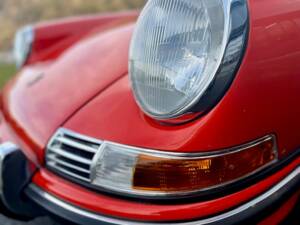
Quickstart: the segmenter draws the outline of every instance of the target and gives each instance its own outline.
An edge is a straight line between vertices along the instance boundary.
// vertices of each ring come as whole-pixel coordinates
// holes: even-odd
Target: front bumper
[[[234,224],[249,220],[249,219],[259,221],[263,219],[268,214],[272,214],[275,206],[279,206],[286,202],[289,197],[299,193],[300,179],[300,168],[299,164],[295,167],[282,179],[266,191],[247,202],[231,209],[215,215],[192,221],[183,219],[167,223],[165,219],[163,223],[155,222],[147,222],[139,220],[134,220],[130,221],[125,219],[119,219],[122,217],[110,217],[85,209],[60,198],[34,183],[34,179],[31,178],[35,171],[29,169],[26,157],[23,154],[16,146],[9,144],[0,145],[0,178],[2,190],[1,196],[7,208],[17,214],[24,216],[30,216],[34,217],[43,214],[44,212],[53,214],[66,220],[80,224],[109,224],[107,225],[116,224],[128,225],[141,224],[149,225],[170,224],[196,225],[207,224]],[[101,205],[101,202],[96,203]]]
[[[29,169],[28,163],[26,157],[19,148],[15,145],[9,142],[0,145],[0,197],[3,204],[8,211],[10,215],[15,215],[23,219],[28,218],[35,217],[40,215],[40,210],[36,210],[36,206],[33,202],[26,198],[24,198],[24,190],[30,181],[32,176],[35,172],[34,169]]]
[[[114,224],[121,225],[161,225],[177,224],[180,225],[195,225],[228,224],[234,224],[243,222],[254,218],[258,219],[258,215],[260,215],[263,211],[264,213],[275,205],[279,205],[283,201],[287,199],[299,189],[300,181],[300,166],[299,166],[285,178],[276,185],[261,195],[242,205],[236,208],[221,214],[208,218],[190,222],[154,223],[128,221],[96,214],[90,211],[85,210],[61,200],[39,188],[39,187],[31,183],[25,191],[30,198],[48,211],[70,221],[84,225],[85,224],[94,225],[104,224],[110,225]]]

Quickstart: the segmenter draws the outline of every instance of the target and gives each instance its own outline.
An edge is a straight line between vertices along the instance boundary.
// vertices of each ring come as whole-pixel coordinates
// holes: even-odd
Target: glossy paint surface
[[[216,150],[230,147],[247,142],[272,133],[277,135],[281,158],[300,146],[300,133],[296,131],[300,126],[300,105],[298,104],[300,97],[300,47],[299,43],[300,33],[300,1],[263,1],[249,1],[251,25],[248,48],[239,71],[230,89],[218,105],[205,116],[191,123],[185,125],[172,127],[159,124],[143,114],[134,101],[127,77],[117,81],[88,104],[68,121],[65,126],[70,129],[93,137],[125,144],[155,149],[170,151],[195,152]]]
[[[127,71],[128,51],[133,25],[113,29],[87,39],[67,51],[49,66],[42,67],[42,72],[34,66],[25,68],[17,79],[7,87],[4,93],[4,110],[6,115],[16,128],[22,128],[22,134],[38,149],[41,162],[43,157],[42,150],[53,133],[60,126],[65,126],[70,129],[93,137],[130,145],[168,151],[195,152],[217,150],[242,144],[271,133],[277,134],[280,153],[281,157],[300,146],[300,133],[296,132],[300,126],[300,107],[298,103],[300,96],[300,63],[300,47],[299,43],[300,33],[300,1],[291,1],[267,0],[262,1],[252,0],[249,2],[250,20],[250,30],[248,48],[240,69],[229,91],[217,106],[205,116],[191,123],[180,126],[168,126],[160,124],[144,115],[135,103],[127,76],[119,80]]]
[[[194,152],[216,150],[235,146],[263,136],[270,133],[275,133],[278,137],[280,152],[282,156],[290,152],[299,146],[300,133],[296,131],[300,125],[299,115],[300,111],[300,105],[295,103],[299,100],[300,78],[299,74],[300,68],[300,46],[298,41],[300,36],[299,20],[300,14],[300,1],[286,2],[275,0],[270,5],[268,0],[260,1],[251,0],[249,4],[251,29],[250,29],[248,49],[238,74],[231,88],[219,104],[207,115],[191,123],[181,126],[168,126],[160,124],[145,116],[134,101],[127,76],[123,79],[117,80],[128,71],[127,64],[129,43],[133,26],[126,26],[119,29],[115,28],[98,35],[93,36],[70,49],[51,64],[31,66],[24,68],[19,77],[5,89],[3,102],[5,115],[22,136],[26,137],[38,154],[41,161],[43,157],[42,150],[51,136],[58,127],[63,125],[78,132],[98,138],[136,146],[169,151],[175,151]]]
[[[230,89],[216,107],[206,115],[193,122],[179,126],[168,126],[160,124],[144,115],[134,101],[127,74],[128,48],[134,24],[125,25],[120,27],[113,26],[101,33],[95,32],[71,47],[75,42],[70,41],[67,52],[62,46],[48,53],[36,53],[36,59],[28,62],[45,61],[41,63],[28,65],[20,72],[18,77],[8,84],[3,92],[2,109],[4,117],[2,121],[3,131],[6,135],[3,139],[16,139],[25,150],[30,160],[42,165],[44,157],[44,150],[49,139],[59,127],[63,126],[74,131],[100,139],[136,146],[167,151],[188,152],[214,151],[242,144],[269,134],[276,134],[281,158],[300,147],[300,102],[300,1],[278,0],[249,0],[250,28],[248,48],[239,71]],[[179,220],[196,218],[221,212],[249,200],[273,185],[286,175],[296,166],[300,164],[299,159],[286,168],[261,182],[237,193],[218,199],[190,204],[170,205],[157,205],[140,203],[122,200],[91,192],[83,188],[68,182],[42,169],[33,179],[36,184],[53,194],[76,205],[107,215],[144,220]]]
[[[27,65],[43,61],[47,61],[55,59],[72,46],[83,39],[87,38],[92,35],[99,33],[104,32],[113,28],[129,22],[136,19],[138,12],[130,11],[131,12],[114,13],[104,14],[92,16],[87,16],[77,17],[49,22],[46,22],[38,24],[34,27],[35,36],[35,40],[32,47],[31,55],[27,61]]]
[[[100,92],[124,75],[127,71],[127,60],[128,56],[127,52],[132,30],[132,26],[125,26],[120,29],[113,29],[100,35],[90,37],[63,54],[61,58],[54,62],[33,65],[24,68],[16,78],[7,85],[3,93],[3,111],[6,119],[21,137],[22,139],[26,140],[42,162],[44,157],[43,150],[52,134],[75,112],[89,101]],[[119,41],[120,35],[124,41]],[[110,65],[111,61],[116,64]],[[92,49],[94,54],[90,54]]]
[[[295,169],[300,164],[300,157],[288,166],[275,174],[256,184],[239,192],[215,199],[211,200],[203,200],[195,203],[183,204],[161,204],[147,203],[125,200],[120,199],[101,194],[97,194],[93,192],[64,180],[43,169],[33,177],[33,182],[50,193],[68,202],[83,208],[105,215],[136,220],[149,221],[172,221],[197,219],[216,214],[226,211],[250,200],[273,186]]]

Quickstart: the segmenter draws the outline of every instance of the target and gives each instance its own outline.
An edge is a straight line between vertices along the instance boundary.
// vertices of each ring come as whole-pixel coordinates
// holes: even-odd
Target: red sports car
[[[6,85],[1,94],[0,153],[0,190],[3,203],[8,210],[16,215],[28,218],[49,214],[68,221],[86,225],[91,224],[164,224],[193,225],[246,223],[277,224],[284,220],[297,204],[300,190],[300,0],[149,0],[142,12],[127,12],[74,18],[28,26],[17,33],[14,52],[19,70],[18,75]]]

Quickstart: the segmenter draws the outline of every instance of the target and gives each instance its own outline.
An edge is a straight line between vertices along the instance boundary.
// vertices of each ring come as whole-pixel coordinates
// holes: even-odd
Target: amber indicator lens
[[[143,154],[139,155],[135,168],[133,179],[133,188],[137,190],[160,192],[170,193],[171,192],[187,192],[203,190],[227,184],[238,180],[256,172],[273,162],[277,159],[277,156],[274,138],[270,137],[265,140],[240,149],[236,149],[235,151],[218,154],[211,156],[195,158],[177,158],[171,159]]]
[[[91,172],[91,184],[101,190],[107,190],[122,194],[151,198],[159,198],[182,196],[192,196],[196,193],[227,185],[249,176],[258,172],[277,161],[277,152],[275,136],[268,136],[241,146],[210,153],[182,153],[175,153],[152,150],[140,148],[108,142],[103,142],[93,161]]]

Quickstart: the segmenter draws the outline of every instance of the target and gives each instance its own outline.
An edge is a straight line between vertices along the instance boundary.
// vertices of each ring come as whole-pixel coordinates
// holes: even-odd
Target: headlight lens
[[[30,26],[23,28],[18,31],[15,37],[14,46],[14,55],[16,63],[16,66],[19,68],[24,65],[24,64],[28,58],[29,55],[31,51],[33,40],[34,42],[34,31],[32,27]]]
[[[211,84],[222,62],[230,36],[231,26],[230,16],[231,4],[232,0],[176,0],[172,1],[156,0],[149,0],[138,21],[137,26],[132,41],[129,66],[131,79],[135,97],[143,110],[149,115],[158,119],[167,119],[177,117],[189,111],[200,99]]]

